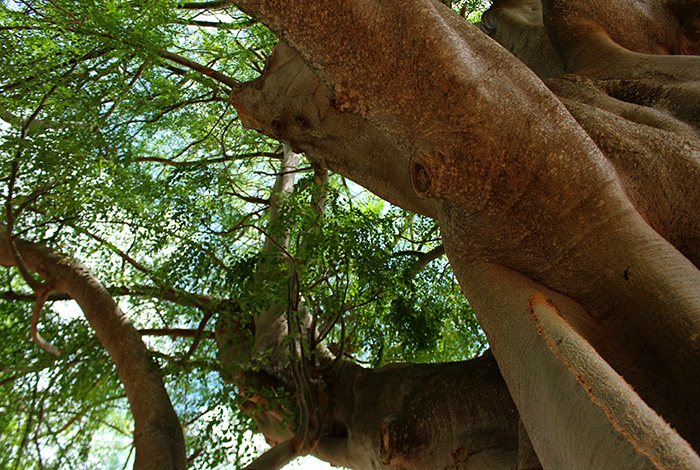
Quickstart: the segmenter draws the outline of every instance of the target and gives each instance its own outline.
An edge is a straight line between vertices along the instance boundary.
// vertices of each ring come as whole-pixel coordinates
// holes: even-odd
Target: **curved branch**
[[[244,470],[279,470],[297,456],[297,452],[295,444],[292,439],[290,439],[281,443],[267,451],[255,460],[249,465],[244,468]]]
[[[48,288],[38,294],[35,303],[31,320],[30,333],[34,342],[43,349],[53,355],[58,357],[60,354],[59,349],[48,342],[38,333],[37,325],[41,317],[41,313],[47,299],[52,291],[52,289]]]
[[[185,470],[187,464],[184,439],[178,417],[173,408],[159,372],[145,346],[140,335],[112,297],[94,277],[85,266],[44,246],[24,241],[15,241],[16,247],[28,269],[42,274],[43,278],[50,278],[55,289],[66,292],[77,301],[98,338],[110,355],[125,389],[134,419],[134,440],[136,451],[135,469],[154,468]],[[9,251],[7,240],[0,244],[0,266],[16,266],[15,259]]]

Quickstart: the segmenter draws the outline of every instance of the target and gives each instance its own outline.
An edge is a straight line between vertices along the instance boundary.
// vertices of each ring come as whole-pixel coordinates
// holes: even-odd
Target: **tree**
[[[212,300],[217,281],[202,273],[173,288],[178,266],[165,263],[156,272],[141,265],[107,239],[90,235],[150,279],[151,295],[200,308],[204,318],[219,313],[217,334],[225,375],[248,395],[242,405],[276,446],[248,468],[278,468],[298,454],[310,452],[335,464],[361,468],[700,468],[697,396],[700,389],[697,190],[700,112],[698,62],[700,7],[692,1],[495,1],[477,28],[440,3],[423,0],[384,2],[234,1],[180,4],[184,11],[238,6],[281,38],[259,78],[225,76],[231,57],[256,55],[244,44],[202,66],[212,48],[185,51],[192,59],[167,51],[184,43],[174,39],[182,20],[169,5],[115,5],[107,12],[87,11],[88,22],[79,20],[78,5],[46,7],[56,16],[27,14],[46,34],[89,35],[118,46],[120,53],[95,66],[101,48],[59,54],[50,85],[29,87],[31,61],[4,88],[26,84],[39,104],[32,113],[16,99],[5,105],[7,122],[18,121],[19,138],[7,142],[7,217],[3,264],[16,266],[36,295],[36,313],[52,288],[79,297],[54,277],[61,263],[33,254],[43,248],[18,241],[15,218],[30,208],[37,219],[20,221],[34,237],[50,215],[63,225],[78,217],[40,208],[83,181],[54,157],[50,174],[59,173],[61,184],[29,179],[24,152],[49,152],[61,132],[85,136],[83,143],[154,161],[163,147],[138,139],[140,149],[125,144],[127,131],[145,104],[159,97],[165,110],[173,106],[165,93],[148,93],[122,107],[108,108],[102,98],[150,72],[150,85],[173,89],[158,68],[129,69],[133,55],[161,64],[164,58],[214,79],[195,78],[182,68],[170,68],[193,102],[223,102],[220,86],[230,87],[229,99],[243,125],[287,144],[267,214],[266,244],[253,256],[236,264],[238,289],[221,298],[239,299],[264,289],[272,294],[259,306]],[[314,296],[311,279],[346,279],[346,286],[372,286],[366,296],[391,299],[391,312],[405,320],[406,298],[384,275],[363,282],[362,267],[375,274],[392,265],[365,261],[361,252],[327,258],[312,250],[331,233],[343,235],[320,252],[335,253],[333,246],[359,247],[342,234],[360,215],[342,216],[322,189],[298,190],[306,204],[293,203],[288,176],[300,151],[310,160],[320,188],[327,188],[325,168],[352,179],[387,201],[438,221],[449,261],[494,351],[463,363],[362,368],[346,360],[345,299],[336,290]],[[149,447],[163,451],[162,466],[185,466],[184,442],[155,431],[176,425],[167,396],[143,414],[133,375],[119,371],[136,421],[136,466],[148,466]],[[52,95],[71,92],[60,80],[97,72],[121,79],[96,82],[94,119],[59,112],[60,120],[40,115]],[[178,216],[212,216],[220,202],[187,201]],[[118,170],[111,173],[148,186],[154,171]],[[192,136],[203,135],[198,116],[175,115]],[[215,229],[252,225],[225,211],[226,219],[211,220]],[[154,184],[151,195],[152,227],[156,227],[162,200]],[[339,348],[325,344],[324,315],[335,328]],[[148,363],[144,347],[126,359],[132,368]],[[198,150],[226,153],[226,139]],[[94,328],[120,371],[123,362]],[[404,330],[431,331],[419,327],[427,308]],[[213,88],[211,95],[199,95],[193,79]],[[138,249],[164,241],[155,237],[137,242]],[[11,23],[9,29],[38,28],[36,24]],[[408,271],[440,251],[429,250]],[[32,270],[49,279],[44,284],[31,277]],[[104,192],[109,187],[96,177],[95,188]],[[186,200],[190,186],[184,184],[178,195]],[[410,298],[413,303],[429,293],[428,289]],[[292,393],[297,403],[277,400]],[[48,129],[29,139],[32,128]],[[162,138],[154,126],[148,138]],[[72,224],[88,234],[84,222]]]

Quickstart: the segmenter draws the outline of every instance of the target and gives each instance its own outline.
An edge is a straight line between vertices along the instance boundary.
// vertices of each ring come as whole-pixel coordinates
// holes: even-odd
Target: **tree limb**
[[[30,333],[34,342],[43,349],[53,355],[58,357],[60,354],[59,349],[49,343],[38,333],[37,326],[40,319],[44,304],[52,290],[51,288],[46,288],[44,291],[37,294],[37,298],[33,310],[33,314],[31,320]]]
[[[249,153],[241,154],[194,161],[181,161],[160,157],[138,157],[133,160],[137,162],[150,162],[159,163],[167,166],[171,166],[179,168],[193,167],[212,164],[221,163],[237,160],[258,157],[263,157],[281,159],[282,154],[275,152],[253,152]]]
[[[184,470],[187,464],[184,439],[179,421],[163,384],[159,371],[154,365],[140,335],[109,294],[83,265],[44,246],[23,241],[16,241],[17,249],[28,269],[41,273],[44,278],[51,278],[55,289],[69,293],[77,301],[98,338],[110,355],[125,389],[134,419],[134,436],[136,451],[135,469],[155,468]],[[0,266],[16,266],[15,258],[9,251],[7,240],[0,244]],[[2,237],[7,237],[3,230]]]
[[[246,470],[279,470],[297,456],[297,452],[296,445],[293,439],[289,439],[268,450],[243,469]]]
[[[689,445],[670,425],[645,403],[626,381],[606,363],[589,343],[582,337],[562,318],[556,305],[545,294],[535,293],[528,300],[529,311],[537,326],[537,331],[556,358],[560,360],[576,378],[576,380],[587,393],[591,401],[600,407],[614,428],[633,445],[637,452],[646,456],[660,469],[685,468],[700,468],[700,458]]]

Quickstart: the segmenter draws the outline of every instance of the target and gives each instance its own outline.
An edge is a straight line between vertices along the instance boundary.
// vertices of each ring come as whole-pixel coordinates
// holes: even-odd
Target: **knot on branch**
[[[263,130],[263,127],[259,120],[254,117],[242,103],[234,98],[236,90],[234,89],[229,96],[229,101],[236,110],[238,114],[238,117],[243,127],[260,132]]]
[[[410,170],[412,183],[414,190],[420,198],[427,199],[441,196],[441,188],[439,175],[442,164],[441,158],[438,156],[433,157],[425,155],[417,155],[412,158],[410,164]]]

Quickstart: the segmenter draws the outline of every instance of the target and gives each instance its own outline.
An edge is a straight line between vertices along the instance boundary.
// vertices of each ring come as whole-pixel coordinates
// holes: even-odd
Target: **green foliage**
[[[277,278],[277,296],[287,289],[292,277],[297,283],[302,305],[315,312],[315,321],[331,342],[342,343],[346,352],[354,351],[358,357],[376,366],[395,361],[416,361],[425,362],[466,359],[483,349],[485,343],[470,308],[461,294],[448,264],[444,258],[439,258],[422,268],[418,266],[417,254],[427,252],[439,245],[438,227],[434,221],[394,208],[386,207],[382,201],[365,194],[358,203],[359,195],[343,191],[338,179],[333,180],[323,188],[318,187],[310,176],[298,182],[294,196],[287,199],[284,212],[276,222],[277,235],[286,229],[292,240],[288,255],[292,260],[293,269],[286,276]],[[312,209],[320,198],[325,199],[325,208],[322,213]],[[466,327],[456,332],[454,326]]]
[[[282,156],[280,146],[240,127],[224,86],[209,76],[163,58],[164,50],[215,69],[240,82],[255,77],[276,40],[265,27],[233,8],[208,14],[178,9],[173,1],[63,0],[1,1],[0,7],[0,169],[2,199],[17,215],[13,234],[46,245],[84,262],[113,294],[136,327],[152,331],[143,337],[159,366],[185,430],[189,450],[198,469],[238,466],[253,452],[244,436],[255,426],[239,409],[238,389],[221,381],[218,345],[207,335],[218,318],[249,326],[256,314],[273,304],[290,304],[293,312],[310,311],[325,343],[352,357],[376,365],[397,361],[441,361],[468,358],[484,348],[485,342],[443,256],[418,270],[417,257],[440,244],[435,222],[398,210],[334,177],[321,189],[307,171],[301,176],[292,195],[286,198],[281,216],[270,222],[267,201]],[[0,399],[0,468],[122,468],[132,455],[131,421],[123,390],[111,361],[76,308],[62,302],[47,303],[39,327],[42,335],[63,352],[55,359],[30,341],[31,293],[14,269],[2,271],[0,282],[7,299],[0,302]],[[153,333],[185,329],[194,331],[208,317],[202,341]],[[285,253],[261,251],[267,235],[291,238]],[[318,211],[319,200],[326,199],[324,211]]]

